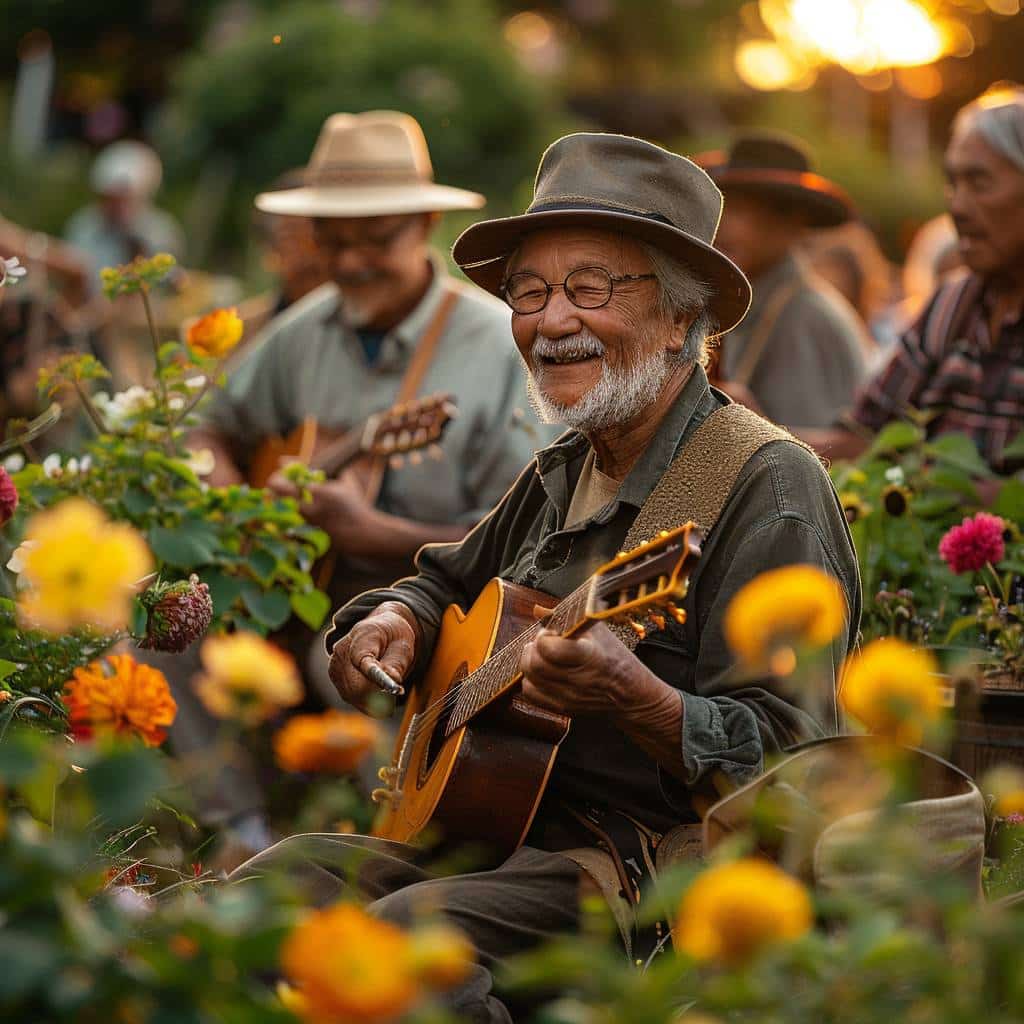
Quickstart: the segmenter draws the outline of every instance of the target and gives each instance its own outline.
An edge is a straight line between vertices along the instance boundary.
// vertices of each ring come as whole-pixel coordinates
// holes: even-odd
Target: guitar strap
[[[785,441],[811,449],[781,427],[771,423],[742,405],[734,403],[714,410],[694,431],[644,503],[626,536],[622,549],[629,550],[655,536],[662,530],[670,530],[693,520],[706,537],[718,520],[742,469],[753,455],[767,444],[777,441]],[[611,628],[631,651],[639,641],[638,635],[627,625],[612,624]]]
[[[458,293],[453,285],[447,283],[443,285],[444,291],[433,316],[421,335],[404,374],[394,400],[394,405],[405,403],[416,397],[423,380],[431,364],[439,342],[458,298]],[[374,456],[370,459],[365,479],[364,492],[371,503],[375,503],[379,496],[387,466],[388,456]]]

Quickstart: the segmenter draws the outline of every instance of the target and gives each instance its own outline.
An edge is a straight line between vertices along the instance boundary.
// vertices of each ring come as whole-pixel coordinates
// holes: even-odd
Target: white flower
[[[13,474],[18,472],[25,466],[25,457],[20,453],[14,453],[3,459],[3,468],[9,473]]]
[[[198,450],[190,451],[186,463],[195,475],[200,477],[210,474],[215,469],[215,457],[213,451],[208,448],[203,448]]]
[[[184,384],[191,390],[201,390],[206,384],[206,376],[201,374],[185,379]]]
[[[179,411],[185,407],[185,399],[181,396],[171,396],[168,400],[168,406],[171,411]]]
[[[104,416],[109,426],[114,429],[127,425],[141,412],[155,405],[155,397],[150,390],[138,385],[134,385],[110,398],[102,391],[93,396],[93,400]]]
[[[49,478],[55,478],[60,476],[63,471],[61,467],[61,459],[59,453],[52,453],[43,460],[42,467],[45,475]]]
[[[901,485],[905,482],[905,476],[903,468],[899,466],[893,466],[886,470],[884,474],[886,480],[892,484]]]
[[[73,457],[66,462],[65,469],[68,475],[77,475],[79,471],[79,462],[77,458]]]
[[[91,455],[84,455],[79,462],[79,471],[84,474],[90,470],[92,463]]]
[[[21,278],[25,277],[27,273],[27,269],[20,265],[20,260],[16,257],[9,257],[11,258],[0,259],[0,287],[16,284]]]
[[[10,558],[6,564],[6,568],[16,575],[20,575],[24,570],[25,566],[24,564],[26,555],[28,551],[37,546],[38,541],[26,540],[21,543],[12,553]]]

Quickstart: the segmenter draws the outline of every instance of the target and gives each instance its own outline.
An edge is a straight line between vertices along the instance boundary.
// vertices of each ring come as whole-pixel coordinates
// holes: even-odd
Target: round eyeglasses
[[[644,274],[615,276],[602,267],[583,267],[570,272],[562,283],[549,283],[539,275],[525,272],[511,275],[502,287],[502,296],[515,313],[522,314],[532,314],[545,309],[554,288],[563,288],[568,299],[578,308],[593,309],[605,306],[611,299],[615,287],[618,283],[655,279],[655,274]]]

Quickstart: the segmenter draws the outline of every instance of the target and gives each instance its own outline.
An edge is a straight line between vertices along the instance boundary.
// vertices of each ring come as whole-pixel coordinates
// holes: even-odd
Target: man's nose
[[[541,333],[550,338],[558,338],[574,334],[580,331],[583,326],[579,316],[580,311],[578,307],[571,302],[566,294],[564,287],[554,287],[551,292],[548,302],[542,313],[538,328]]]
[[[367,267],[366,256],[356,247],[344,247],[335,250],[333,254],[333,264],[337,274],[345,276],[361,274]]]

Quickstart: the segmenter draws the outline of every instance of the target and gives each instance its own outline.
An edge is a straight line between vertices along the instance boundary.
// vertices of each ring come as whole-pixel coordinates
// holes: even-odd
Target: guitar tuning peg
[[[399,434],[397,440],[397,446],[403,450],[408,450],[412,442],[412,436],[409,430],[402,430]]]
[[[437,444],[430,444],[427,449],[427,454],[429,458],[436,460],[443,458],[443,449]]]
[[[411,465],[420,465],[423,461],[423,457],[420,451],[414,450],[409,455],[409,461]]]
[[[675,603],[670,601],[665,606],[667,611],[677,623],[681,625],[685,623],[687,618],[687,614],[686,611],[678,607]]]
[[[652,613],[648,616],[651,626],[658,631],[664,630],[666,623],[665,617],[659,613]]]
[[[626,621],[636,634],[641,640],[645,639],[647,635],[647,629],[642,623],[635,619],[627,618]]]
[[[404,456],[399,454],[394,454],[389,457],[388,463],[390,468],[396,470],[400,469],[403,467],[405,460]]]

